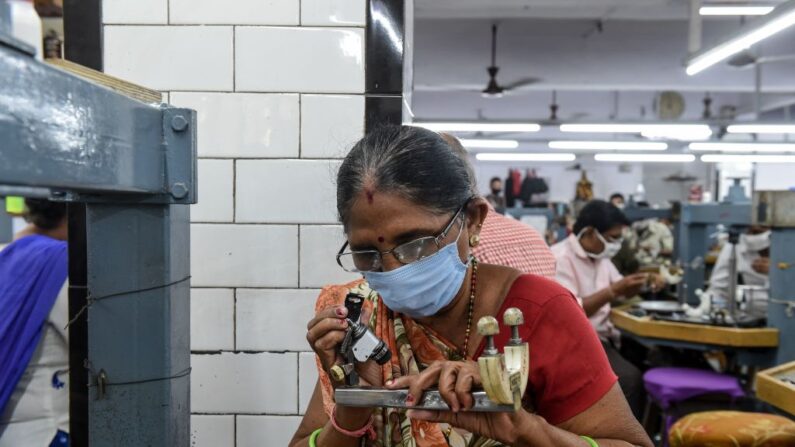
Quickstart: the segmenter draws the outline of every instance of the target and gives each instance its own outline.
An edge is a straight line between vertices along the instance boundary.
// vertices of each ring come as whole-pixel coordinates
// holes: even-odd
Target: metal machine
[[[779,343],[775,364],[780,364],[795,360],[795,191],[757,191],[753,198],[753,224],[771,226],[770,270],[769,275],[770,285],[767,318],[768,326],[779,328]]]
[[[750,203],[711,203],[709,204],[686,204],[682,206],[675,236],[676,242],[675,256],[679,261],[684,271],[684,281],[680,284],[679,295],[679,303],[698,304],[699,300],[696,294],[696,290],[703,287],[705,280],[705,268],[704,257],[709,248],[710,234],[718,225],[748,227],[751,221],[751,208]]]
[[[189,257],[189,204],[196,203],[196,114],[191,110],[144,102],[114,89],[112,83],[102,85],[35,59],[31,48],[9,36],[2,11],[6,2],[0,2],[0,194],[47,198],[85,204],[87,257],[87,279],[70,278],[70,288],[86,288],[88,297],[84,303],[70,301],[70,393],[72,445],[133,446],[186,446],[190,444]],[[92,75],[101,80],[102,73]]]

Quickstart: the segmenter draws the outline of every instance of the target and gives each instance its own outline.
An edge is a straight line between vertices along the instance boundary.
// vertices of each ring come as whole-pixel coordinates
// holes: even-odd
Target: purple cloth
[[[0,252],[0,415],[4,411],[9,399],[28,364],[43,333],[42,328],[67,277],[68,269],[67,243],[44,236],[32,235],[15,241]]]
[[[668,411],[671,404],[683,401],[699,395],[718,393],[735,398],[744,397],[745,393],[735,377],[706,370],[674,367],[661,367],[648,370],[643,376],[645,387],[651,398],[662,407],[665,421],[665,426],[663,436],[663,446],[668,446],[668,434],[675,420],[675,416]]]
[[[644,374],[644,381],[645,387],[650,396],[664,409],[668,408],[670,404],[682,401],[699,395],[715,393],[724,394],[736,398],[745,396],[745,393],[735,377],[710,371],[687,368],[668,367],[651,369]]]

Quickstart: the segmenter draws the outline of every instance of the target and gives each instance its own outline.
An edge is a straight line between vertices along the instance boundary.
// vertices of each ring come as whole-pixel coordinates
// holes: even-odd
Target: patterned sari
[[[399,377],[418,373],[436,360],[463,360],[454,345],[437,334],[432,329],[424,327],[404,315],[394,314],[382,304],[377,294],[361,279],[345,285],[328,286],[323,289],[316,303],[316,310],[343,304],[346,295],[351,291],[366,297],[362,315],[370,315],[369,324],[376,335],[387,343],[393,354],[390,361],[381,368],[384,382]],[[406,417],[404,409],[380,408],[374,412],[374,427],[378,435],[376,441],[364,440],[366,446],[371,447],[499,447],[500,443],[451,427],[447,424],[413,420]],[[334,405],[332,384],[329,377],[318,362],[319,377],[321,381],[324,407],[329,418]]]

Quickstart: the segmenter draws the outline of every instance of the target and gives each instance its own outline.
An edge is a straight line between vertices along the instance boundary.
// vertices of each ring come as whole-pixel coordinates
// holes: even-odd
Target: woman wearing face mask
[[[616,348],[620,341],[620,335],[610,320],[611,301],[619,297],[631,297],[637,294],[647,282],[649,276],[643,272],[622,277],[610,259],[622,248],[622,232],[629,222],[621,210],[609,203],[601,200],[592,200],[581,210],[573,228],[573,233],[566,239],[554,245],[552,250],[557,262],[557,280],[579,298],[590,321],[602,342],[610,362],[619,379],[622,388],[635,415],[639,416],[642,412],[644,395],[641,372],[634,366],[622,357]]]
[[[421,128],[392,126],[374,130],[357,143],[344,160],[337,176],[337,207],[347,240],[336,258],[343,269],[362,273],[364,279],[343,285],[325,287],[318,298],[316,315],[308,324],[307,339],[318,357],[319,380],[302,421],[290,445],[327,447],[358,446],[442,447],[471,445],[506,446],[544,445],[565,446],[594,445],[580,436],[592,437],[598,445],[652,445],[639,425],[632,417],[598,341],[572,295],[552,281],[499,266],[478,263],[470,254],[470,248],[479,243],[479,231],[488,209],[485,199],[471,196],[472,187],[465,165],[438,134]],[[352,290],[366,297],[364,314],[375,334],[387,343],[393,358],[382,367],[372,361],[356,365],[363,385],[392,388],[409,388],[410,401],[419,401],[425,389],[438,387],[451,412],[432,412],[335,406],[332,389],[339,384],[329,379],[328,370],[340,360],[337,351],[346,330],[344,298]],[[519,331],[531,347],[531,370],[524,410],[514,413],[473,413],[464,411],[472,406],[471,391],[482,383],[475,360],[483,349],[483,341],[474,328],[480,316],[501,315],[508,306],[522,309],[526,322]]]

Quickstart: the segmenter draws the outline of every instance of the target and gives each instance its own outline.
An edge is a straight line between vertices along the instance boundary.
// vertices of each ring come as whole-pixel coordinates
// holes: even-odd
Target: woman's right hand
[[[345,337],[349,324],[347,320],[347,308],[343,306],[330,306],[319,311],[307,326],[307,340],[311,348],[317,355],[323,368],[327,373],[334,365],[345,363],[339,352],[339,346]],[[364,386],[373,385],[381,385],[383,381],[380,367],[375,361],[370,360],[364,363],[356,363],[356,370],[360,377],[360,385]],[[362,319],[367,322],[366,313]]]

